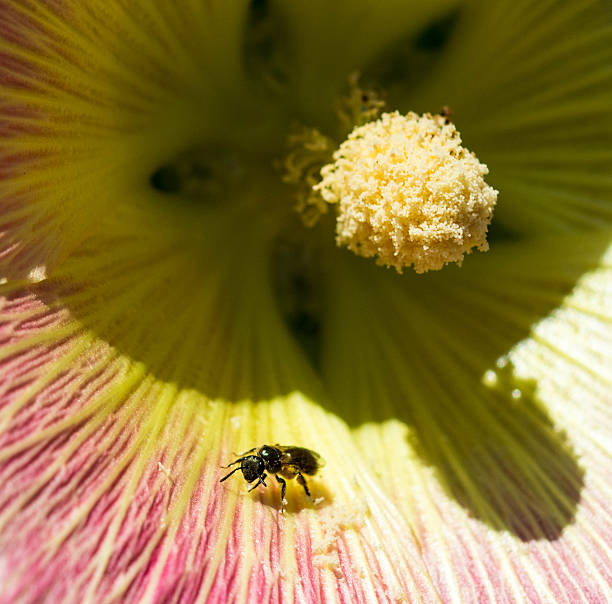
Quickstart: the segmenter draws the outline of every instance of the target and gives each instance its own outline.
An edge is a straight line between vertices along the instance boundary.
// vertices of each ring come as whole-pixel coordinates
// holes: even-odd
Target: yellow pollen
[[[407,113],[406,117],[394,111],[383,115],[377,120],[355,128],[333,155],[334,162],[323,167],[321,171],[322,180],[312,188],[329,204],[338,204],[337,243],[346,246],[357,255],[376,258],[379,264],[394,267],[400,274],[403,268],[412,265],[417,273],[440,269],[449,262],[461,263],[465,254],[476,248],[485,252],[488,248],[486,235],[497,197],[497,191],[485,183],[484,178],[489,169],[461,144],[461,138],[454,125],[441,115]]]

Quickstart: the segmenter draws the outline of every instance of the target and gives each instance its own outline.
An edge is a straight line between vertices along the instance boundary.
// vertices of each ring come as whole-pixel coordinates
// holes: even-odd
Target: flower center
[[[378,93],[361,90],[354,75],[351,79],[351,93],[339,102],[337,109],[339,130],[353,130],[335,152],[333,139],[312,128],[306,128],[289,139],[293,148],[284,161],[284,181],[297,186],[296,207],[306,226],[312,226],[328,209],[327,203],[337,208],[336,242],[358,255],[376,258],[379,265],[392,266],[400,273],[404,267],[412,265],[417,273],[440,269],[449,262],[461,263],[465,254],[476,248],[485,252],[488,248],[486,236],[498,193],[486,184],[483,177],[488,173],[487,167],[462,146],[458,131],[450,121],[450,111],[446,106],[440,115],[386,113],[376,120],[384,104]]]

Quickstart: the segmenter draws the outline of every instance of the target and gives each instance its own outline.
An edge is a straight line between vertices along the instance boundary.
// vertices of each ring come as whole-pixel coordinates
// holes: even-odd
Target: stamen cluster
[[[498,192],[484,182],[488,169],[473,154],[461,146],[461,138],[454,125],[441,115],[407,113],[406,117],[395,111],[384,114],[377,120],[355,128],[333,155],[334,162],[323,167],[321,171],[322,181],[313,187],[327,203],[338,204],[337,243],[346,246],[361,257],[376,257],[378,264],[394,267],[400,274],[403,268],[412,265],[417,273],[439,269],[449,262],[461,263],[465,254],[476,248],[483,251],[488,249],[486,235]]]

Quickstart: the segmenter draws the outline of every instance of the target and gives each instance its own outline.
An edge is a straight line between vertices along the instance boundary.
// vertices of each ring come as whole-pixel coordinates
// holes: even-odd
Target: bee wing
[[[326,465],[326,461],[325,460],[321,455],[314,451],[311,451],[311,452],[317,461],[317,463],[320,469]]]
[[[286,464],[290,463],[292,459],[291,451],[296,448],[291,446],[284,446],[276,444],[275,447],[282,452],[281,463]]]
[[[311,457],[316,463],[318,468],[324,467],[326,462],[317,452],[303,447],[291,446],[284,446],[276,444],[275,447],[281,450],[283,454],[281,460],[282,464],[290,464],[294,461],[303,459],[304,455]]]

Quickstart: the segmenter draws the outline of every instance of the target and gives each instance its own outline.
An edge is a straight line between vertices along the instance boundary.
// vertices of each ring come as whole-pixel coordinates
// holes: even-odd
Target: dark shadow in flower
[[[538,397],[538,386],[535,381],[519,379],[505,354],[532,334],[533,327],[559,306],[583,273],[594,267],[605,248],[605,237],[581,234],[562,243],[503,243],[487,254],[467,257],[463,268],[448,267],[437,273],[396,275],[364,260],[344,256],[337,278],[330,281],[330,312],[325,321],[322,362],[325,384],[332,394],[332,410],[356,428],[367,423],[399,420],[409,427],[410,444],[425,464],[434,468],[440,484],[468,513],[494,529],[509,531],[523,541],[557,539],[574,520],[584,482],[584,471],[565,432],[557,426]],[[559,261],[559,249],[564,249],[567,255]]]
[[[362,76],[364,84],[368,87],[375,85],[386,91],[391,91],[392,97],[395,86],[400,86],[404,91],[420,85],[424,78],[430,77],[439,61],[443,60],[443,53],[448,43],[451,39],[462,14],[462,8],[458,6],[448,12],[436,18],[425,26],[422,30],[416,33],[412,31],[406,36],[390,42],[387,48],[382,51],[370,64],[364,67]],[[440,108],[430,108],[433,112]]]
[[[150,237],[142,226],[126,225],[125,233],[104,233],[90,238],[62,264],[49,278],[35,285],[38,296],[51,307],[64,306],[82,326],[110,345],[120,355],[144,365],[149,374],[180,389],[195,390],[209,399],[233,402],[269,400],[298,390],[314,400],[320,400],[323,390],[316,374],[319,369],[321,324],[320,273],[312,270],[315,263],[311,250],[303,248],[304,256],[289,242],[273,244],[265,213],[233,206],[229,209],[222,204],[194,203],[165,189],[162,194],[172,198],[173,207],[168,220],[168,241],[159,240],[160,228]],[[153,176],[161,188],[174,189],[174,176],[157,173]],[[291,231],[299,221],[288,205],[285,211],[290,215]],[[181,210],[183,214],[176,234],[171,221]]]
[[[432,441],[426,428],[422,437],[411,443],[427,463],[432,464],[441,483],[448,493],[472,515],[497,530],[507,530],[523,541],[543,539],[554,540],[560,537],[564,528],[573,522],[584,481],[584,472],[564,431],[557,429],[535,394],[535,381],[518,381],[510,376],[508,381],[490,393],[476,385],[474,394],[480,397],[481,408],[463,406],[457,401],[458,409],[464,425],[472,424],[473,432],[461,433],[461,427],[449,431],[447,425]],[[438,425],[447,424],[438,418]]]
[[[211,142],[206,146],[191,148],[159,166],[151,174],[149,179],[150,187],[164,196],[163,203],[201,205],[218,205],[225,202],[235,191],[235,187],[243,184],[245,177],[245,171],[238,153],[217,142]]]
[[[291,68],[288,58],[289,46],[286,36],[287,29],[283,22],[282,13],[275,4],[265,0],[251,0],[244,35],[242,54],[246,70],[254,83],[268,91],[280,91],[288,79],[288,73]]]
[[[318,373],[321,369],[321,349],[324,281],[321,269],[321,263],[317,261],[316,252],[303,241],[280,238],[275,243],[272,259],[271,275],[275,298],[284,323],[297,344],[312,366]]]

